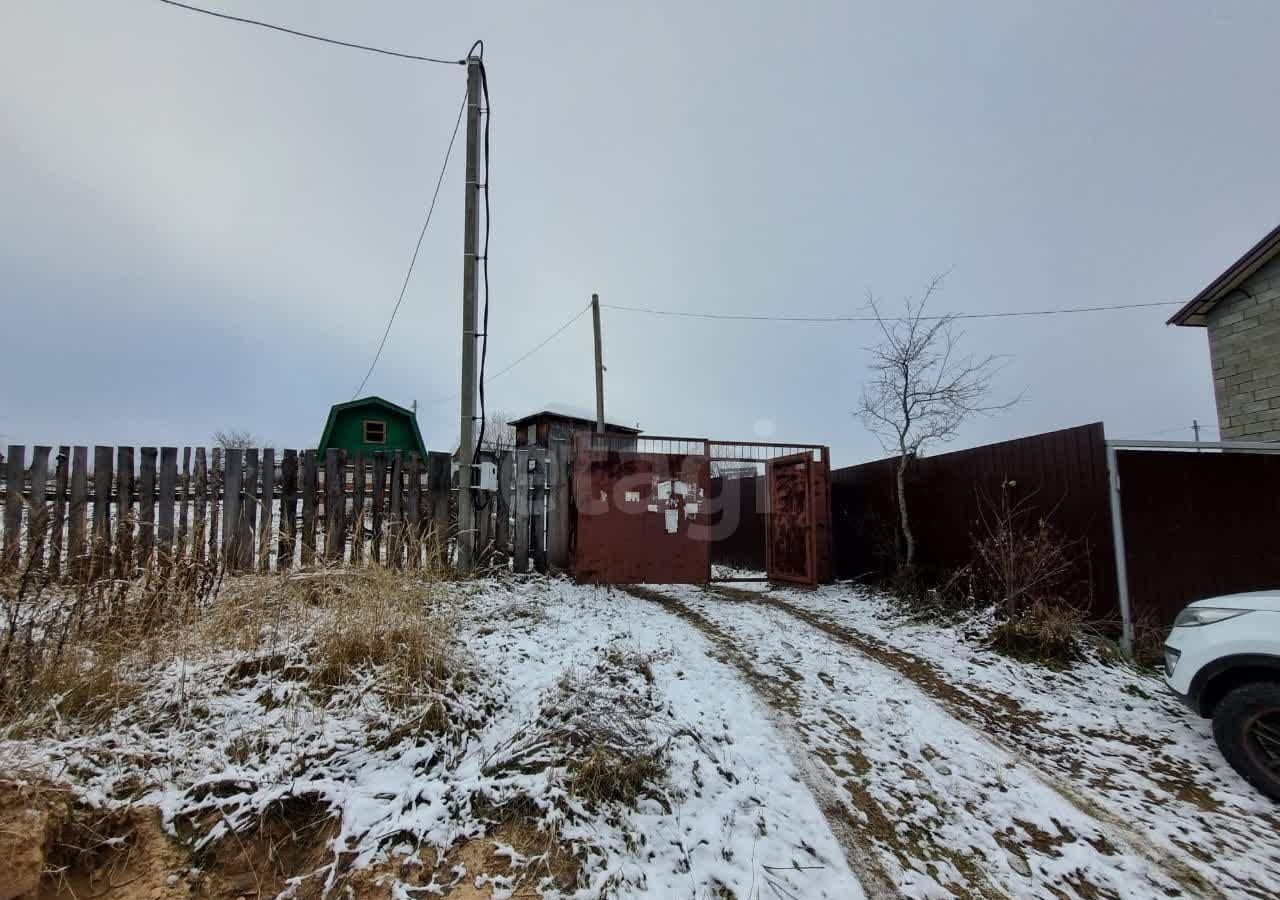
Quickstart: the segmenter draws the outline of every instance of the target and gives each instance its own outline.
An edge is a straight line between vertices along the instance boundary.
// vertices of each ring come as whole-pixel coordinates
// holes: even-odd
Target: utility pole
[[[478,178],[480,146],[479,140],[480,128],[481,60],[470,55],[467,60],[467,112],[464,221],[464,252],[462,312],[462,355],[460,421],[458,518],[458,568],[467,573],[474,565],[475,536],[473,483],[474,475],[475,406],[477,383],[476,350],[477,332]]]
[[[594,333],[596,404],[596,431],[602,435],[605,431],[603,380],[604,367],[602,360],[602,344],[600,310],[598,295],[593,293],[592,298],[592,306]]]
[[[1200,427],[1197,420],[1193,419],[1193,423],[1192,427],[1194,435],[1194,439],[1196,443],[1200,443]],[[1197,452],[1201,452],[1198,449]]]

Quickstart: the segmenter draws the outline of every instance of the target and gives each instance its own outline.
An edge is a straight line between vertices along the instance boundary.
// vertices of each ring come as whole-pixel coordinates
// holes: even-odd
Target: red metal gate
[[[706,583],[710,569],[710,542],[706,533],[709,468],[705,440],[622,436],[583,433],[576,436],[573,488],[576,529],[572,571],[578,581],[612,584],[659,583]]]
[[[767,462],[769,509],[766,550],[766,574],[769,579],[812,585],[829,581],[831,577],[829,466],[827,460],[816,460],[812,451],[772,459]]]

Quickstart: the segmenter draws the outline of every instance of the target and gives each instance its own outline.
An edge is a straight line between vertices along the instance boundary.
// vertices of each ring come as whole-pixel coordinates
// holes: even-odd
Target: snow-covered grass
[[[55,719],[43,733],[0,746],[7,763],[39,764],[49,776],[69,782],[86,805],[102,808],[155,806],[169,832],[186,843],[197,862],[230,853],[290,809],[304,809],[309,823],[325,822],[322,852],[272,887],[296,896],[370,872],[390,896],[415,896],[478,880],[500,898],[529,885],[552,897],[759,897],[776,890],[807,898],[861,896],[814,799],[803,788],[776,733],[762,723],[756,697],[730,669],[710,657],[703,638],[642,599],[552,580],[380,585],[416,597],[424,620],[447,622],[448,658],[411,669],[422,677],[406,699],[407,680],[393,676],[411,642],[382,622],[390,646],[334,655],[333,641],[363,627],[331,602],[250,605],[231,586],[217,628],[225,646],[203,640],[145,671],[136,697],[95,720]],[[492,841],[507,865],[470,870],[452,851],[478,841]],[[279,579],[255,579],[249,592],[297,590]],[[313,576],[317,591],[330,580],[364,575]],[[514,831],[533,838],[513,847]]]
[[[460,583],[351,568],[336,571],[233,579],[178,630],[163,631],[120,660],[124,688],[98,707],[47,705],[20,736],[0,742],[0,768],[41,771],[99,811],[152,808],[187,855],[182,884],[203,876],[205,896],[341,896],[622,897],[683,898],[1033,897],[1280,896],[1280,816],[1221,761],[1206,727],[1166,696],[1156,677],[1094,655],[1064,670],[1015,661],[985,648],[991,622],[979,616],[947,625],[917,621],[884,596],[847,584],[807,590],[767,585],[609,589],[544,578],[493,578]],[[300,834],[310,836],[300,851],[279,849]]]

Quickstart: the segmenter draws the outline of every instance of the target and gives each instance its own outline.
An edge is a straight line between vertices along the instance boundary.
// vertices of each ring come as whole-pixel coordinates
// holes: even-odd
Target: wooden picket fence
[[[380,453],[348,455],[342,450],[301,450],[146,447],[136,448],[101,446],[81,446],[34,446],[27,466],[25,445],[10,445],[3,466],[3,540],[0,544],[0,569],[36,570],[53,579],[91,580],[130,577],[150,565],[177,561],[220,562],[230,572],[284,572],[296,566],[348,563],[408,568],[451,565],[456,545],[456,494],[449,453]],[[515,572],[569,568],[569,452],[558,448],[511,451],[499,456],[499,487],[476,517],[476,544],[481,565],[511,565]]]

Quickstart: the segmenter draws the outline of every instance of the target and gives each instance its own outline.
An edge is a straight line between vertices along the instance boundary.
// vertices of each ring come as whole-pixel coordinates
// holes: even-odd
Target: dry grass
[[[989,642],[993,648],[1014,658],[1056,665],[1067,665],[1082,658],[1084,615],[1078,610],[1063,602],[1037,601],[1015,619],[1007,619],[997,623],[990,633]]]
[[[379,670],[378,688],[401,707],[437,689],[448,676],[455,621],[440,589],[441,571],[435,566],[397,572],[378,565],[302,571],[287,575],[247,575],[224,580],[220,565],[186,560],[163,564],[153,560],[132,579],[101,579],[77,584],[48,584],[28,571],[0,584],[0,735],[24,736],[53,720],[101,721],[132,700],[147,686],[146,671],[163,662],[225,652],[243,654],[248,661],[283,646],[304,647],[309,654],[314,687],[328,691],[343,687],[375,667]]]
[[[651,793],[654,785],[660,784],[666,772],[658,752],[633,748],[625,752],[597,743],[582,757],[573,761],[569,768],[568,787],[571,793],[590,803],[617,802],[629,807],[634,807],[638,799]]]

